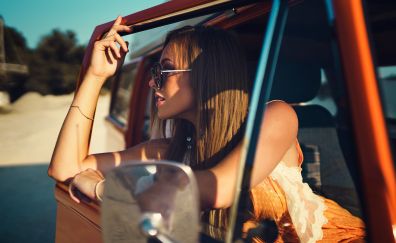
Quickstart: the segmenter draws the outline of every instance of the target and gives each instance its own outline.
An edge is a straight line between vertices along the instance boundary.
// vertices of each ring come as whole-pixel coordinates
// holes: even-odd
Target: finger
[[[122,17],[120,16],[118,16],[115,21],[113,25],[110,29],[105,35],[104,38],[106,38],[110,36],[111,36],[118,31],[122,30],[127,31],[129,31],[124,28],[125,27],[126,27],[125,25],[121,25],[122,21]],[[125,26],[123,27],[120,26]]]
[[[127,26],[122,24],[123,23],[119,24],[116,24],[116,22],[106,34],[103,39],[107,39],[105,38],[110,37],[114,35],[115,33],[120,32],[124,32],[131,33],[132,31],[132,26],[130,27]]]
[[[128,52],[128,48],[126,43],[122,37],[117,33],[114,34],[115,39],[120,45],[125,53]]]
[[[71,199],[77,203],[80,203],[80,200],[75,196],[73,190],[74,192],[74,187],[72,183],[70,184],[69,185],[68,191],[71,198]]]
[[[110,40],[103,40],[101,44],[102,45],[101,49],[104,50],[106,57],[108,61],[108,62],[112,64],[116,59],[118,59],[116,52],[116,51],[113,50],[114,47],[116,50],[119,50],[117,46],[114,41],[114,39]]]
[[[118,26],[113,26],[112,29],[113,31],[118,32],[124,31],[126,32],[130,32],[132,31],[132,27],[130,27],[123,25],[116,25]]]
[[[111,49],[109,48],[108,47],[105,51],[105,55],[108,62],[108,63],[113,64],[115,60],[115,59],[113,55],[114,55]]]
[[[126,55],[123,55],[122,58],[120,58],[117,62],[117,70],[120,70],[120,67],[123,65],[124,61]]]
[[[101,41],[95,41],[94,46],[94,48],[100,50],[100,51],[104,51],[106,50],[108,46],[108,42],[103,40],[99,40]]]
[[[127,50],[128,51],[124,51],[122,48],[120,51],[121,55],[121,59],[124,59],[126,55],[129,51]]]
[[[120,25],[122,21],[122,16],[118,16],[115,21],[113,26],[118,25]]]
[[[124,62],[127,52],[124,52],[126,51],[121,50],[121,58],[118,60],[117,65],[117,70],[119,70],[120,66],[122,66]]]
[[[117,58],[121,58],[120,50],[119,49],[115,43],[116,42],[110,42],[109,46],[110,48],[115,54]]]
[[[103,174],[98,170],[94,170],[94,171],[102,180],[104,178]]]
[[[103,40],[116,40],[115,35],[119,35],[118,32],[125,32],[129,33],[132,32],[132,29],[129,27],[121,25],[117,26],[113,26],[105,35],[102,39]]]
[[[95,47],[96,48],[102,51],[105,51],[110,48],[110,44],[114,42],[115,40],[113,36],[109,36],[104,39],[97,41],[94,43]]]

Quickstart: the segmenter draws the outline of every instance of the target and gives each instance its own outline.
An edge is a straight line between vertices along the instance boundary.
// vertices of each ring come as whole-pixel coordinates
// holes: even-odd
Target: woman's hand
[[[92,169],[88,169],[86,170],[81,172],[75,175],[69,186],[69,194],[70,196],[75,202],[80,203],[80,199],[84,199],[84,196],[89,197],[87,198],[96,200],[99,199],[96,196],[95,190],[98,183],[104,179],[103,175],[98,171]],[[82,193],[83,195],[79,195]]]
[[[116,70],[121,66],[124,60],[125,56],[128,51],[128,43],[124,41],[122,37],[117,33],[121,31],[126,32],[131,32],[131,28],[126,26],[122,24],[122,17],[118,16],[114,24],[104,38],[100,40],[95,42],[92,53],[90,65],[87,70],[87,74],[93,77],[104,81],[111,76],[115,74]],[[118,43],[120,47],[118,47],[116,43]]]

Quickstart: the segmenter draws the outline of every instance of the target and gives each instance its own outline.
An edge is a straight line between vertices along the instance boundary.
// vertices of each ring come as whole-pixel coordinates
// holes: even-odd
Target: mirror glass
[[[102,226],[104,243],[139,242],[147,242],[149,238],[155,242],[188,242],[198,242],[199,226],[199,206],[196,183],[192,171],[189,167],[173,162],[162,161],[162,162],[145,163],[139,162],[129,165],[116,168],[107,174],[105,184],[102,207]]]

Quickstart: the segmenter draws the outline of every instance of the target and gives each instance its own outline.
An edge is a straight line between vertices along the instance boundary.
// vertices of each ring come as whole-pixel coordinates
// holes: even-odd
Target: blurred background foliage
[[[75,86],[84,54],[85,46],[79,45],[76,38],[76,34],[72,31],[62,31],[55,29],[47,35],[43,36],[35,49],[28,48],[24,36],[14,28],[4,26],[4,45],[6,57],[6,63],[24,64],[28,66],[29,74],[21,74],[9,72],[0,76],[0,91],[6,91],[10,94],[11,103],[27,92],[33,91],[38,92],[43,95],[51,94],[58,95],[71,93],[75,90]]]

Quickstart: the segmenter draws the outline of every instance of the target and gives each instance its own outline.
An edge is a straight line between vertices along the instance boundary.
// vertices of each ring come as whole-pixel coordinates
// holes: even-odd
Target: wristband
[[[105,179],[104,179],[100,181],[95,185],[95,196],[97,200],[101,202],[103,201],[101,196],[99,195],[98,191],[99,185],[105,182]]]

